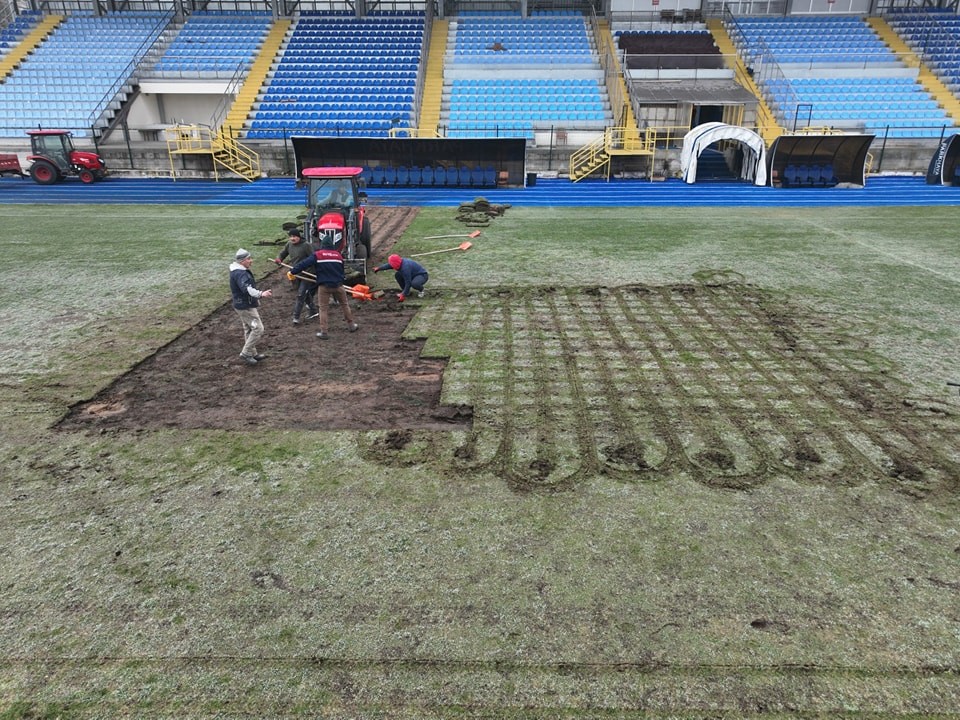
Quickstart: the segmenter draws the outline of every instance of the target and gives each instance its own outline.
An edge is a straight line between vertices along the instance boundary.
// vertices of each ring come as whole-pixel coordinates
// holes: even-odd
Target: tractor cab
[[[303,179],[307,188],[307,206],[312,209],[320,209],[348,211],[352,208],[359,208],[366,203],[367,197],[361,177],[362,168],[344,167],[317,167],[303,169]]]
[[[302,181],[306,188],[306,204],[309,210],[307,217],[305,237],[318,248],[324,240],[342,254],[349,279],[362,283],[366,274],[366,260],[371,254],[371,232],[365,206],[367,198],[361,178],[362,167],[313,167],[302,170]]]
[[[31,153],[27,158],[31,162],[30,173],[33,179],[39,184],[52,184],[70,175],[77,175],[83,183],[91,183],[107,175],[106,165],[97,153],[78,150],[74,147],[71,132],[63,130],[33,130],[28,132],[31,143]]]
[[[35,156],[42,156],[52,160],[61,172],[65,172],[69,167],[71,154],[76,151],[71,136],[68,132],[48,131],[35,131],[30,133],[31,147],[31,153]]]
[[[315,207],[337,209],[349,209],[359,205],[358,193],[347,178],[313,178],[310,183],[310,190]]]

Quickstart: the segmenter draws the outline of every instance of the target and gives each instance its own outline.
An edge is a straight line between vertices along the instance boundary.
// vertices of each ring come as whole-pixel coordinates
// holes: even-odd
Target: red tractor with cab
[[[347,284],[362,283],[366,278],[366,262],[371,254],[371,229],[365,206],[367,198],[361,178],[362,167],[310,167],[302,169],[302,181],[307,189],[306,203],[308,210],[305,229],[305,238],[317,248],[325,240],[343,255]]]
[[[74,146],[71,133],[64,130],[32,130],[27,132],[31,142],[31,154],[26,157],[31,162],[29,173],[35,182],[46,185],[55,183],[71,175],[76,175],[83,183],[90,184],[107,176],[107,168],[102,158],[95,152],[77,150]]]

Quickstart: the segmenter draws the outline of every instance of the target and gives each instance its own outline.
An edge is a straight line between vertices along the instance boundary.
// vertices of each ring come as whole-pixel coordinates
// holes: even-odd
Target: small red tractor
[[[371,230],[365,207],[367,196],[361,180],[362,167],[311,167],[302,169],[302,180],[307,189],[306,203],[308,210],[305,226],[305,237],[318,248],[324,238],[343,254],[347,284],[365,282],[367,271],[366,262],[371,254]]]
[[[63,130],[32,130],[27,132],[31,141],[31,154],[26,157],[31,162],[29,173],[35,182],[46,185],[55,183],[70,175],[76,175],[83,183],[88,184],[101,179],[107,175],[107,169],[103,160],[97,153],[78,150],[73,145],[71,132]]]

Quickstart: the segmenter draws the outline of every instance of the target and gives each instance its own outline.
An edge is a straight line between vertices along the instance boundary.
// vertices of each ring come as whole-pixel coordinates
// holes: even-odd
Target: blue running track
[[[809,188],[787,189],[754,186],[744,183],[707,183],[688,185],[679,180],[656,182],[641,180],[591,180],[573,183],[566,179],[539,179],[533,187],[505,189],[477,188],[372,188],[368,190],[371,204],[387,206],[455,206],[482,196],[494,203],[523,207],[588,206],[635,207],[680,206],[759,207],[918,206],[960,206],[960,187],[926,184],[924,176],[871,177],[863,189]],[[255,182],[191,180],[112,178],[85,186],[74,177],[51,186],[41,186],[25,178],[5,177],[0,180],[0,204],[31,204],[54,203],[238,205],[304,205],[304,191],[296,189],[293,179],[285,178],[262,179]]]

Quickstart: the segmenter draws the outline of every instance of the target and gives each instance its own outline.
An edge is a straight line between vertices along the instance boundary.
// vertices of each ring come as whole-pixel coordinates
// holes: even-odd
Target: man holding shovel
[[[398,301],[403,302],[410,294],[412,290],[416,290],[419,297],[423,297],[425,292],[424,287],[429,278],[427,270],[415,260],[408,258],[403,258],[396,254],[390,254],[387,263],[373,268],[374,273],[389,269],[395,270],[395,280],[402,290],[397,296]]]
[[[258,311],[259,299],[272,297],[272,290],[258,290],[253,273],[249,269],[252,263],[252,255],[241,247],[235,254],[235,260],[230,266],[230,284],[233,306],[241,320],[244,330],[244,344],[239,356],[249,365],[255,365],[267,357],[258,353],[256,345],[263,335],[264,327]]]
[[[289,265],[295,265],[312,254],[314,250],[312,245],[303,241],[301,230],[297,228],[293,228],[288,231],[289,239],[285,246],[274,261],[278,265],[284,265],[284,260],[289,259]],[[304,304],[308,307],[310,318],[318,316],[318,311],[314,301],[317,285],[308,279],[302,277],[293,280],[298,294],[293,313],[293,325],[300,324],[300,317]]]
[[[328,339],[328,311],[331,298],[336,298],[342,310],[349,332],[355,332],[359,326],[354,320],[343,284],[345,279],[344,263],[341,253],[336,250],[332,239],[324,238],[319,249],[293,266],[287,277],[291,277],[306,272],[315,277],[318,288],[319,318],[320,331],[315,334],[320,339]]]

